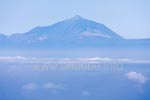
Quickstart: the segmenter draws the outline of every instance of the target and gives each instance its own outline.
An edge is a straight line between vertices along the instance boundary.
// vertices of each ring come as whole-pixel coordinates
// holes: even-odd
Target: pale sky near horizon
[[[0,33],[2,33],[8,35],[15,33],[24,33],[37,26],[47,26],[55,23],[62,20],[70,18],[76,15],[79,15],[85,18],[104,24],[111,29],[116,32],[120,35],[126,38],[150,38],[150,0],[0,0]]]

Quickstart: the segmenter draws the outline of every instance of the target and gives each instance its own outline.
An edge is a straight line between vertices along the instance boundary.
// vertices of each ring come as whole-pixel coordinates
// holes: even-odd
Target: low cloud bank
[[[41,63],[45,63],[56,62],[64,62],[62,63],[67,62],[83,62],[92,63],[107,62],[112,62],[127,63],[150,63],[150,61],[148,60],[138,60],[125,58],[121,58],[115,59],[117,58],[102,57],[93,57],[77,58],[45,58],[41,57],[43,58],[37,57],[32,57],[16,56],[0,56],[0,62],[29,62],[33,63],[31,62],[39,63],[37,62]]]

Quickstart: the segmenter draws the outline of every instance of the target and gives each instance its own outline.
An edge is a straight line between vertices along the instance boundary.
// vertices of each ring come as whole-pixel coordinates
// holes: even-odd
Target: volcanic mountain
[[[2,34],[0,34],[0,43],[1,53],[4,54],[3,52],[7,52],[6,54],[10,53],[10,49],[13,53],[11,54],[14,54],[14,50],[15,51],[17,55],[20,51],[22,55],[23,53],[21,52],[32,52],[28,55],[35,53],[37,50],[42,56],[44,52],[45,51],[55,56],[60,54],[69,55],[74,55],[78,54],[79,56],[85,53],[86,52],[85,56],[86,55],[96,56],[100,54],[101,55],[106,54],[106,56],[114,55],[114,56],[118,55],[120,56],[124,54],[125,56],[128,55],[132,55],[134,56],[138,54],[146,52],[145,53],[144,57],[146,54],[147,56],[146,51],[150,49],[150,39],[126,39],[122,37],[115,32],[110,29],[103,24],[93,21],[84,18],[78,15],[75,16],[69,19],[64,20],[52,25],[48,26],[39,26],[32,29],[27,32],[23,33],[12,34],[11,36],[7,36]],[[140,52],[136,53],[135,51],[138,51],[137,50]],[[142,49],[142,51],[138,50]],[[143,56],[143,54],[140,55]]]
[[[105,26],[105,25],[83,18],[78,15],[77,15],[72,18],[65,20],[49,26],[43,26],[37,27],[25,33],[19,34],[14,34],[8,37],[5,39],[7,43],[9,43],[13,45],[20,45],[21,43],[21,46],[26,45],[52,45],[54,46],[55,44],[59,46],[63,45],[63,43],[75,43],[73,44],[80,43],[85,43],[87,46],[89,42],[94,43],[98,42],[99,40],[106,39],[111,39],[109,40],[116,39],[123,39],[123,38],[113,31]],[[5,38],[7,37],[2,36],[0,36],[0,39],[2,40],[1,38]]]

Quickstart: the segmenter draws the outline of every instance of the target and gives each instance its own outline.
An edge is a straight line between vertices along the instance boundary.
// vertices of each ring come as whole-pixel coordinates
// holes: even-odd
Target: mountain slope
[[[0,34],[0,40],[2,40],[6,38],[7,38],[7,36],[3,34]]]

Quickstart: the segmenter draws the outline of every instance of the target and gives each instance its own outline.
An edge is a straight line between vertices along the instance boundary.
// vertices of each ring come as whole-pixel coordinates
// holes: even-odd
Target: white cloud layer
[[[135,72],[128,72],[126,75],[128,79],[136,82],[144,84],[142,83],[146,83],[147,79],[148,80],[143,74]]]
[[[105,57],[104,58],[98,57],[91,57],[89,58],[80,58],[79,60],[92,61],[112,61],[114,59]]]
[[[25,58],[26,57],[20,56],[0,56],[0,60],[24,60]]]
[[[16,56],[0,56],[0,62],[32,62],[30,63],[35,62],[35,63],[38,62],[36,63],[40,62],[44,63],[57,62],[63,62],[61,63],[68,62],[83,62],[92,63],[107,62],[112,62],[127,63],[150,63],[150,61],[148,60],[140,60],[132,59],[124,58],[120,58],[116,59],[118,58],[101,57],[93,57],[77,58],[48,58],[32,57]]]

